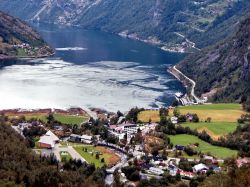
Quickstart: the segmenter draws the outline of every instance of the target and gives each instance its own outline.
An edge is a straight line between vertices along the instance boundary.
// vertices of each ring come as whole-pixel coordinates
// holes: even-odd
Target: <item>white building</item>
[[[171,116],[171,121],[173,124],[177,124],[178,122],[178,118],[174,116],[172,118]]]
[[[210,169],[205,165],[206,164],[201,163],[196,165],[193,167],[193,172],[197,173],[198,172],[205,172]]]
[[[156,125],[155,123],[149,124],[137,124],[123,123],[125,124],[117,125],[111,125],[109,128],[109,132],[114,135],[120,139],[123,139],[125,134],[127,134],[127,138],[129,139],[130,138],[135,134],[137,133],[139,129],[141,130],[142,134],[145,134],[151,130],[154,130]]]
[[[84,135],[81,136],[81,141],[82,143],[91,144],[92,142],[92,136]]]
[[[39,147],[43,148],[47,148],[49,149],[54,148],[56,143],[58,143],[59,139],[53,132],[49,131],[45,134],[46,135],[41,136],[39,142],[38,140]]]
[[[150,167],[148,171],[150,173],[156,175],[163,175],[164,173],[165,172],[161,169],[154,167]]]

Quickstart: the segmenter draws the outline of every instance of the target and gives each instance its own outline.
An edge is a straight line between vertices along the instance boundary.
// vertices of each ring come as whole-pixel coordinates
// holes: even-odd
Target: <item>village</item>
[[[27,111],[20,110],[10,111],[2,111],[7,115],[12,126],[16,131],[31,142],[31,146],[38,155],[45,156],[49,156],[53,155],[59,162],[64,162],[71,159],[93,164],[97,167],[105,167],[107,175],[105,182],[110,187],[114,181],[114,176],[118,177],[121,183],[132,186],[136,186],[136,181],[141,180],[145,180],[153,178],[160,179],[167,174],[168,175],[182,181],[191,180],[201,176],[205,176],[209,173],[223,172],[226,168],[223,167],[224,163],[224,158],[220,158],[208,153],[194,153],[195,156],[188,156],[197,149],[199,143],[185,145],[179,144],[171,144],[169,138],[158,131],[161,122],[155,122],[150,119],[148,122],[144,122],[133,120],[133,118],[137,118],[139,110],[135,109],[126,114],[120,112],[112,113],[96,109],[91,110],[96,114],[97,119],[93,119],[83,109],[77,108],[72,108],[67,110],[50,109]],[[238,157],[236,163],[238,167],[250,162],[247,157]],[[169,117],[169,124],[178,125],[180,117],[173,115]],[[174,108],[174,107],[167,109],[154,109],[155,113],[163,113]],[[191,121],[196,117],[189,114],[185,117]],[[71,125],[66,119],[67,117],[73,121]]]

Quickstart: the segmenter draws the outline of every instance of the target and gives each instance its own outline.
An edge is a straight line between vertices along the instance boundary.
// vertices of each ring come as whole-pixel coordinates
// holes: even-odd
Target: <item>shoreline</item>
[[[167,69],[167,72],[174,76],[177,80],[181,82],[186,89],[187,94],[186,92],[188,98],[192,100],[193,99],[198,103],[204,103],[204,101],[197,97],[195,93],[195,90],[196,82],[188,77],[186,75],[176,68],[175,64],[174,66]]]
[[[25,60],[34,59],[45,58],[50,57],[56,54],[55,53],[55,52],[52,53],[47,55],[31,56],[4,56],[6,55],[0,56],[0,61],[9,60]]]

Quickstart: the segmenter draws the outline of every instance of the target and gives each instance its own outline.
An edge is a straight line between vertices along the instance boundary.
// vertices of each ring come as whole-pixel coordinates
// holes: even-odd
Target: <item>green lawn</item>
[[[54,114],[54,118],[58,121],[62,122],[61,123],[74,125],[75,124],[79,125],[84,122],[88,120],[88,118],[83,116],[79,116],[67,115],[58,114]]]
[[[87,121],[88,119],[88,117],[84,116],[64,115],[66,114],[53,114],[53,115],[55,119],[56,120],[64,124],[66,124],[75,125],[73,124],[80,125],[82,123]],[[25,118],[28,120],[32,118],[39,119],[43,121],[45,123],[47,123],[47,119],[48,115],[46,114],[28,114],[30,115],[25,115]]]
[[[71,155],[67,152],[60,152],[61,160],[63,162],[70,161],[68,160],[72,159]]]
[[[39,115],[27,115],[25,116],[26,120],[28,120],[32,118],[39,119],[45,123],[47,123],[47,115],[43,114]]]
[[[199,143],[199,145],[198,150],[202,152],[203,153],[209,153],[214,156],[218,158],[225,158],[238,155],[237,154],[237,151],[222,147],[214,146],[206,142],[201,140],[195,136],[183,134],[184,135],[178,135],[172,136],[174,135],[169,136],[170,139],[173,144],[175,145],[177,144],[186,146],[186,145],[190,144]]]
[[[237,127],[237,123],[227,122],[213,122],[209,123],[201,122],[199,123],[185,123],[181,124],[181,126],[188,127],[193,130],[205,130],[207,129],[212,132],[216,135],[225,135],[234,131]]]
[[[100,155],[100,158],[98,159],[97,160],[95,156],[96,151],[101,152],[97,148],[93,146],[89,146],[77,145],[78,146],[74,146],[74,148],[86,161],[90,164],[95,164],[95,166],[100,168],[101,167],[105,165],[103,164],[106,164],[101,162],[101,158],[104,158],[106,161],[105,156],[106,155]],[[82,149],[85,147],[87,148],[87,152],[86,152]],[[92,154],[89,152],[93,152],[94,153],[93,157]]]
[[[76,144],[73,146],[76,151],[89,163],[91,163],[95,164],[96,167],[101,167],[105,164],[109,167],[114,166],[120,159],[120,157],[114,153],[114,152],[110,150],[105,148],[106,147],[97,146],[97,147],[86,145],[80,144]],[[99,159],[96,159],[96,152],[102,153],[101,154]],[[86,147],[87,148],[87,152],[84,152],[86,151],[82,149]],[[103,157],[105,163],[102,163],[101,160]],[[94,154],[93,156],[90,152],[93,152]]]
[[[18,48],[17,51],[17,56],[24,57],[22,56],[27,56],[27,54],[25,50],[26,49]]]

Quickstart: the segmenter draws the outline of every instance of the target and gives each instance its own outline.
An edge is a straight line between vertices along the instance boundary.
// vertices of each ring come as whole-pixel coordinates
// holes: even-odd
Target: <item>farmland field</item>
[[[246,112],[243,111],[240,104],[208,104],[206,105],[196,105],[179,107],[181,114],[194,113],[196,113],[199,117],[201,121],[205,121],[208,117],[212,117],[212,122],[236,122],[239,117]],[[159,115],[159,111],[151,110],[147,110],[149,111],[144,111],[140,113],[139,112],[138,119],[139,120],[143,122],[147,122],[151,119],[152,122],[159,122],[160,118]],[[170,111],[171,116],[173,111]]]
[[[186,145],[190,144],[199,143],[199,147],[197,149],[203,153],[209,153],[214,156],[218,158],[225,158],[238,155],[237,154],[237,151],[222,147],[216,146],[214,146],[206,142],[201,140],[195,136],[183,134],[183,135],[174,135],[169,136],[169,137],[171,141],[174,145],[178,145],[177,144],[186,146]]]
[[[234,131],[237,127],[237,123],[227,122],[213,122],[209,123],[202,122],[198,123],[184,123],[180,125],[184,127],[189,127],[190,129],[195,130],[195,129],[199,131],[200,132],[204,130],[214,139],[218,139],[221,136],[225,135]]]
[[[199,116],[200,120],[204,121],[209,117],[211,117],[213,122],[236,122],[239,117],[243,114],[246,113],[241,109],[241,105],[237,104],[209,104],[207,105],[201,105],[191,106],[179,107],[180,111],[182,114],[191,113],[195,113]]]

